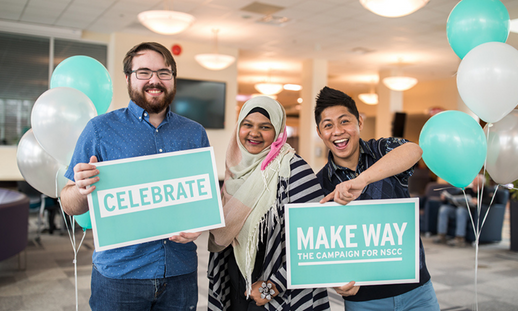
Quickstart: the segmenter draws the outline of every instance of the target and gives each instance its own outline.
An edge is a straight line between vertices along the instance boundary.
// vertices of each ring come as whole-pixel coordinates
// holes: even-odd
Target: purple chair
[[[17,254],[19,255],[19,268],[22,269],[20,253],[26,249],[28,238],[29,199],[25,194],[15,191],[0,188],[0,261],[11,257]],[[26,260],[26,254],[23,268],[25,270]]]

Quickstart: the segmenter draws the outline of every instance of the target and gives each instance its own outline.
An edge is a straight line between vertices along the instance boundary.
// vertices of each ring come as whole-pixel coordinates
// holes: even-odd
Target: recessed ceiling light
[[[412,13],[418,10],[428,3],[430,0],[360,0],[360,3],[367,9],[378,15],[386,17],[398,17],[407,15]]]

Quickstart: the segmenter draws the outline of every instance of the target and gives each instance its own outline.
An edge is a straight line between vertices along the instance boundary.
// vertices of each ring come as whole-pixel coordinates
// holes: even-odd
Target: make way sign
[[[371,285],[419,282],[419,233],[418,220],[419,210],[417,197],[406,199],[370,200],[355,201],[345,205],[326,203],[287,204],[285,210],[286,228],[288,289],[342,286],[350,281],[355,281],[357,285]]]
[[[95,183],[96,189],[88,197],[89,207],[96,251],[100,251],[171,237],[174,233],[202,231],[225,226],[213,151],[211,147],[183,151],[95,163],[99,172],[100,181]]]

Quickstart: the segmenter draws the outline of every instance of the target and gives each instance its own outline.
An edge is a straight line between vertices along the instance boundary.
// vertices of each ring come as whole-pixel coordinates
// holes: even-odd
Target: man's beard
[[[149,113],[157,114],[165,110],[172,102],[175,96],[176,90],[175,86],[171,92],[165,88],[161,85],[157,84],[148,84],[144,86],[141,90],[136,90],[132,88],[131,83],[128,83],[128,92],[131,100],[139,106]],[[145,91],[148,89],[153,89],[157,89],[162,91],[164,95],[162,100],[157,98],[154,98],[148,101],[145,96]]]

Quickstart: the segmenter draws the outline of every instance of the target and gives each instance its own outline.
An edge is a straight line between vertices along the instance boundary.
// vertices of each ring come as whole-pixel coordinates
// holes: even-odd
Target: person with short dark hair
[[[421,158],[422,150],[417,144],[401,139],[390,137],[365,141],[360,138],[360,133],[363,128],[363,119],[359,113],[353,99],[345,93],[325,86],[317,96],[315,111],[316,131],[329,150],[328,163],[318,172],[317,177],[326,195],[321,203],[332,200],[340,204],[346,204],[354,200],[408,198],[408,179],[411,175],[413,166]],[[420,240],[420,268],[419,283],[363,286],[354,294],[347,285],[334,289],[344,297],[345,311],[365,310],[377,310],[381,311],[394,310],[423,310],[438,311],[439,307],[426,265],[423,247]]]
[[[123,62],[128,90],[131,100],[128,107],[97,116],[89,121],[78,140],[71,162],[65,175],[70,180],[61,193],[62,205],[65,212],[70,215],[79,215],[88,211],[87,196],[95,190],[95,183],[99,181],[99,172],[95,167],[95,162],[128,158],[205,147],[209,146],[207,134],[200,124],[172,112],[169,107],[175,95],[176,87],[176,64],[169,50],[161,44],[154,42],[144,42],[132,48],[126,55]],[[196,245],[192,242],[202,233],[187,233],[183,232],[170,238],[93,253],[90,307],[94,310],[195,310],[198,296],[197,277],[197,262]],[[146,172],[134,172],[140,174]]]

